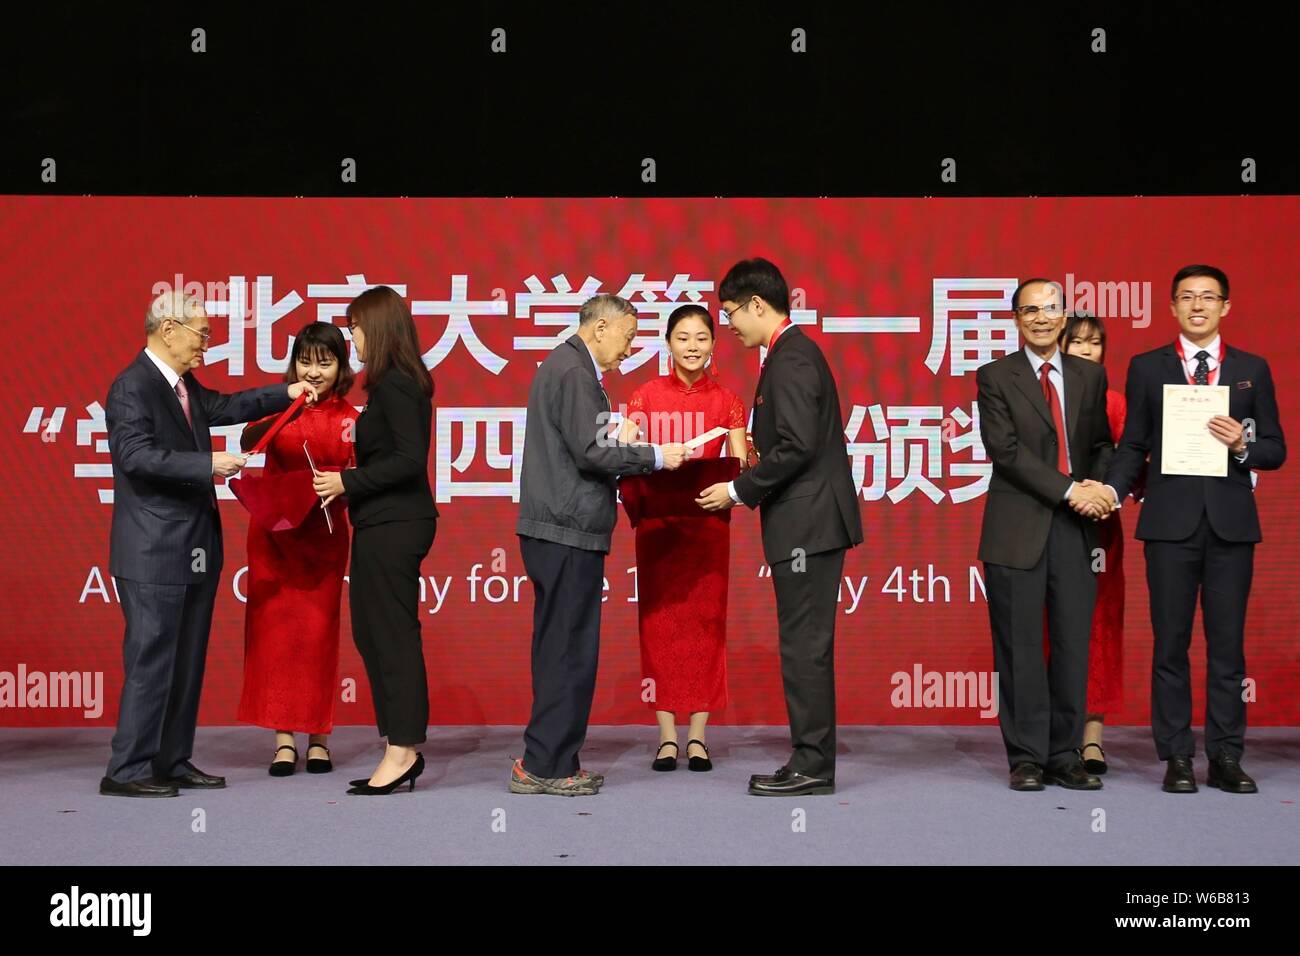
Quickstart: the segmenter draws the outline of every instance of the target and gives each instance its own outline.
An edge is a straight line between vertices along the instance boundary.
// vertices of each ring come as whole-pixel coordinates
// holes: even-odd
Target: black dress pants
[[[436,536],[436,518],[401,520],[353,529],[349,594],[354,641],[363,660],[370,683],[379,734],[394,746],[413,746],[425,742],[429,711],[426,669],[422,647],[419,609],[420,567]]]
[[[985,562],[985,576],[999,693],[998,714],[1010,767],[1025,761],[1058,770],[1077,763],[1085,724],[1089,643],[1096,586],[1083,520],[1064,503],[1054,510],[1045,549],[1034,568],[1018,569]],[[1050,663],[1043,658],[1044,607],[1047,613]]]
[[[1196,749],[1191,729],[1192,703],[1189,650],[1198,593],[1202,606],[1207,655],[1205,749],[1211,759],[1222,753],[1241,758],[1247,721],[1242,687],[1245,676],[1244,633],[1247,603],[1252,581],[1254,543],[1228,542],[1215,534],[1203,513],[1196,531],[1183,541],[1146,541],[1145,553],[1153,634],[1152,701],[1152,730],[1158,757],[1192,756]]]

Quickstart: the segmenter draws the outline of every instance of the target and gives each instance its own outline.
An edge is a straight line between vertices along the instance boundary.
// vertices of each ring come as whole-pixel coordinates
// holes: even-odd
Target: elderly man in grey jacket
[[[514,793],[578,796],[597,793],[604,776],[580,769],[579,752],[585,740],[596,679],[605,559],[617,517],[615,476],[678,468],[691,452],[682,444],[624,444],[611,437],[611,404],[601,384],[603,372],[614,370],[629,356],[636,329],[636,310],[630,302],[615,295],[599,294],[581,306],[578,332],[553,350],[541,364],[530,388],[517,528],[524,565],[534,589],[532,656],[533,707],[525,735],[525,753],[512,767],[509,788]]]

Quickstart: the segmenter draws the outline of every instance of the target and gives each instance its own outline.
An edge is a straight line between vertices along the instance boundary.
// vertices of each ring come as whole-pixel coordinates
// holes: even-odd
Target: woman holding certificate
[[[712,767],[704,737],[708,716],[727,702],[725,635],[729,561],[729,511],[681,517],[641,517],[635,524],[641,657],[648,702],[658,721],[660,742],[652,768],[659,771],[675,770],[678,757],[676,715],[688,713],[690,726],[687,753],[690,770],[707,771]],[[672,364],[669,374],[653,379],[633,392],[619,436],[622,441],[687,442],[716,429],[719,433],[697,447],[697,457],[717,459],[725,451],[745,463],[747,452],[745,407],[737,394],[717,382],[716,365],[710,361],[715,347],[714,322],[708,310],[696,305],[682,305],[668,317],[666,337]]]
[[[276,747],[268,773],[283,777],[294,774],[299,756],[293,733],[309,734],[306,769],[317,774],[333,769],[326,741],[332,727],[337,683],[341,589],[348,562],[349,531],[339,505],[329,515],[317,505],[310,486],[312,470],[335,471],[352,464],[354,446],[350,435],[358,413],[345,399],[353,381],[342,331],[330,323],[311,322],[295,336],[286,381],[311,383],[320,397],[314,405],[305,406],[273,435],[266,449],[265,478],[301,473],[301,482],[286,482],[313,504],[298,525],[272,531],[256,521],[249,522],[244,682],[237,718],[276,731]],[[247,426],[240,439],[246,453],[268,432],[280,416],[273,415]]]

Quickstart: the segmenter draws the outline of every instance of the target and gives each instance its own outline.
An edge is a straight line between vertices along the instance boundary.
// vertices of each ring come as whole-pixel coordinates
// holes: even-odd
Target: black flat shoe
[[[703,741],[696,739],[692,739],[688,741],[688,754],[691,744],[699,745],[705,751],[706,757],[688,756],[688,770],[698,772],[707,772],[712,770],[712,763],[708,756],[709,752],[707,747]]]
[[[1010,772],[1009,781],[1009,788],[1018,792],[1040,791],[1044,790],[1043,769],[1040,765],[1030,762],[1018,763]]]
[[[665,757],[659,757],[658,752],[667,746],[672,746],[676,752],[679,748],[675,741],[665,741],[659,745],[656,757],[652,764],[652,770],[661,772],[672,771],[676,770],[677,760],[676,755]]]
[[[282,750],[288,750],[292,752],[294,759],[291,761],[281,761],[273,760],[268,769],[269,775],[277,777],[286,777],[294,774],[296,770],[296,765],[299,755],[295,747],[291,745],[282,745],[276,749],[273,759]]]
[[[1081,751],[1081,755],[1090,748],[1095,748],[1101,755],[1101,759],[1094,759],[1084,758],[1083,763],[1084,769],[1089,773],[1096,775],[1104,775],[1108,770],[1104,751],[1098,743],[1089,743],[1084,745]]]
[[[319,774],[328,773],[333,770],[333,766],[329,749],[323,745],[310,745],[308,748],[308,758],[306,762],[306,770],[308,773]],[[317,749],[324,750],[327,755],[327,758],[313,758],[309,756],[312,749]]]
[[[415,781],[423,772],[425,765],[422,753],[417,753],[416,759],[412,766],[399,777],[388,784],[381,786],[372,786],[367,782],[350,787],[347,792],[348,795],[389,795],[401,786],[409,784],[409,790],[413,792]]]
[[[1258,792],[1257,784],[1241,767],[1236,757],[1226,754],[1221,754],[1210,760],[1207,785],[1229,793],[1245,794]]]
[[[1198,789],[1195,781],[1192,758],[1188,756],[1175,756],[1167,759],[1167,769],[1162,784],[1162,791],[1170,793],[1196,793]]]

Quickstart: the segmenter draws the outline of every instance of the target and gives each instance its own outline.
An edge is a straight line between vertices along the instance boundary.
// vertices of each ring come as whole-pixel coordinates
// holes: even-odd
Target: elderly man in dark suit
[[[1255,546],[1262,538],[1250,472],[1281,468],[1287,455],[1271,371],[1264,358],[1225,344],[1218,329],[1230,310],[1228,277],[1221,270],[1209,265],[1189,265],[1174,275],[1170,307],[1181,328],[1177,340],[1131,359],[1126,386],[1126,426],[1105,481],[1120,501],[1129,494],[1149,457],[1150,466],[1136,533],[1144,545],[1153,633],[1152,730],[1159,759],[1167,763],[1162,789],[1172,793],[1195,793],[1189,648],[1198,594],[1202,602],[1207,660],[1205,748],[1209,761],[1207,785],[1232,793],[1257,793],[1257,783],[1240,767],[1246,727],[1244,633]],[[1228,387],[1229,415],[1209,417],[1205,426],[1224,447],[1225,476],[1165,474],[1162,439],[1163,392],[1166,384]],[[1248,435],[1244,423],[1254,422]]]
[[[238,473],[246,458],[212,450],[209,427],[248,421],[283,410],[304,390],[314,402],[315,390],[305,383],[279,384],[223,396],[202,386],[191,372],[203,362],[211,327],[200,300],[169,291],[154,299],[145,318],[146,347],[112,383],[106,403],[106,422],[115,483],[110,549],[110,573],[114,576],[126,624],[123,651],[125,676],[111,757],[99,791],[106,796],[176,797],[179,788],[221,788],[225,779],[202,773],[190,762],[213,608],[223,559],[221,529],[213,478]]]
[[[847,451],[837,385],[818,345],[790,322],[788,285],[778,268],[768,260],[757,258],[736,263],[723,279],[718,292],[733,332],[746,348],[768,348],[755,392],[752,433],[759,462],[733,482],[706,487],[696,501],[706,510],[726,509],[738,504],[759,509],[765,559],[769,564],[776,597],[783,684],[791,733],[792,756],[775,773],[752,775],[748,793],[763,796],[790,796],[834,793],[836,752],[834,637],[845,552],[863,540],[859,503]]]
[[[1114,451],[1106,411],[1107,379],[1102,365],[1062,353],[1057,344],[1066,317],[1060,283],[1031,278],[1018,286],[1011,303],[1025,347],[977,369],[977,382],[981,437],[992,464],[978,555],[983,562],[999,690],[999,718],[1010,767],[1010,788],[1019,791],[1043,790],[1045,781],[1072,789],[1099,790],[1102,781],[1085,770],[1078,752],[1084,731],[1090,627],[1096,591],[1094,555],[1099,554],[1095,520],[1112,511],[1110,495],[1100,483]],[[1044,611],[1050,644],[1050,664],[1043,660]]]

